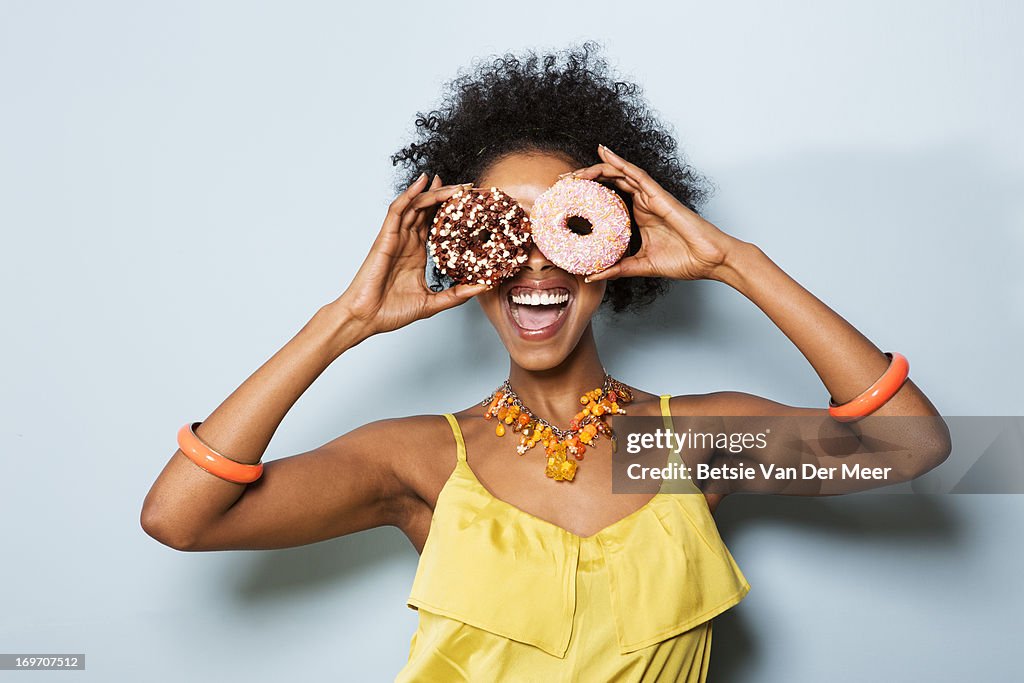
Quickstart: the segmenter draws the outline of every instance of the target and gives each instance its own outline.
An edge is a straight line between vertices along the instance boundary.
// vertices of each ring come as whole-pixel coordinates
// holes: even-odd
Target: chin
[[[579,342],[603,296],[605,286],[604,282],[584,284],[581,279],[564,272],[541,277],[518,276],[503,283],[493,291],[479,296],[480,302],[515,364],[527,370],[540,371],[557,367],[569,356]]]

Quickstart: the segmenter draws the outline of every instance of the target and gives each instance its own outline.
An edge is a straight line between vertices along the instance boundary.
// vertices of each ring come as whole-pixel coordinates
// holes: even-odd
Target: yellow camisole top
[[[457,445],[457,464],[439,495],[407,604],[418,611],[418,626],[412,638],[408,660],[395,679],[399,682],[564,682],[705,681],[709,663],[712,618],[740,602],[750,587],[720,537],[703,495],[691,481],[664,479],[662,488],[646,505],[589,537],[579,536],[495,497],[480,483],[467,462],[464,439],[454,415],[446,414]],[[666,428],[672,428],[667,394],[660,399]]]

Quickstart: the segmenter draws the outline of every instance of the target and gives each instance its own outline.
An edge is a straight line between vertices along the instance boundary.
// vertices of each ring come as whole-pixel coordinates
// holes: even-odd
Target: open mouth
[[[565,287],[554,287],[543,289],[518,286],[510,289],[507,296],[508,309],[513,320],[523,333],[536,333],[549,330],[553,333],[563,320],[572,300],[572,293]]]

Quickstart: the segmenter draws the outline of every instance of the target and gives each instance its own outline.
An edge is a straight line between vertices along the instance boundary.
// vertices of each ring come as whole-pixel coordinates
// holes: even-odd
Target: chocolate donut
[[[529,217],[517,201],[495,187],[487,188],[460,189],[441,205],[434,217],[427,241],[428,252],[442,274],[449,276],[457,283],[475,283],[491,285],[516,273],[527,260],[531,243]]]

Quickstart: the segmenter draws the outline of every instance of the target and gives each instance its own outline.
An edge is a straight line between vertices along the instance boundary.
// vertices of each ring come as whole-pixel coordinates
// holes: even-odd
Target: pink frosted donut
[[[533,240],[545,257],[560,268],[574,274],[587,275],[603,270],[617,262],[627,249],[630,239],[630,220],[628,211],[623,201],[614,191],[599,183],[569,175],[558,181],[536,199],[530,214]],[[570,227],[569,222],[575,216],[590,223],[591,229],[588,234],[579,234]]]

